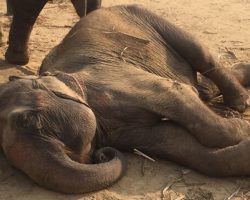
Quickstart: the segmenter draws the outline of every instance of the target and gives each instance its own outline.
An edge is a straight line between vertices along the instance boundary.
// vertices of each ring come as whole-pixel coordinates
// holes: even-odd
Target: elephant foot
[[[224,101],[227,105],[236,110],[242,112],[250,105],[250,95],[247,90],[242,87],[243,88],[241,88],[233,94],[233,93],[224,95]],[[250,74],[250,64],[239,63],[234,65],[233,66],[231,69],[234,76],[235,76],[242,86],[246,87],[250,86],[250,78],[249,80]]]
[[[250,86],[250,78],[249,80],[250,74],[250,63],[238,63],[234,65],[233,64],[232,69],[231,67],[233,73],[239,81],[243,86],[248,87]]]
[[[224,98],[224,103],[231,108],[235,110],[240,112],[244,112],[246,109],[250,104],[250,96],[247,91],[242,91],[242,93],[241,94],[236,96],[234,95],[227,95],[225,96],[224,94],[223,100]]]
[[[12,64],[23,65],[27,64],[29,61],[29,56],[27,51],[22,52],[18,51],[10,50],[12,49],[8,48],[5,55],[5,58],[8,62]]]

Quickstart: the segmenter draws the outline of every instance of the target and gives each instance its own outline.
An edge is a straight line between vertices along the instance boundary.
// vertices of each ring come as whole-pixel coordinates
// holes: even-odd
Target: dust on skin
[[[23,200],[42,199],[54,200],[59,199],[80,200],[91,199],[95,200],[104,199],[120,200],[135,199],[197,199],[236,199],[241,200],[250,198],[250,180],[248,177],[238,178],[223,178],[219,179],[204,176],[188,169],[170,162],[159,160],[152,162],[143,158],[130,154],[126,154],[129,166],[125,176],[116,184],[110,188],[94,193],[82,195],[64,195],[46,190],[38,186],[27,177],[17,170],[12,168],[5,159],[2,153],[0,153],[0,199],[18,199]],[[103,0],[103,5],[106,6],[129,3],[133,3],[142,4],[162,16],[188,31],[200,39],[210,50],[224,65],[229,66],[238,62],[245,62],[249,61],[250,55],[250,39],[249,35],[250,19],[249,13],[250,7],[250,0],[230,0],[226,1],[222,0],[198,1],[180,0],[170,1],[148,0]],[[33,30],[30,42],[30,50],[31,54],[30,61],[26,66],[18,66],[10,65],[4,62],[4,53],[7,47],[7,41],[9,26],[11,18],[5,15],[6,6],[4,1],[0,1],[0,24],[2,24],[3,34],[3,46],[0,45],[0,83],[5,82],[9,75],[35,74],[41,61],[51,48],[60,42],[73,24],[79,20],[70,2],[65,0],[60,0],[47,4],[40,16]]]

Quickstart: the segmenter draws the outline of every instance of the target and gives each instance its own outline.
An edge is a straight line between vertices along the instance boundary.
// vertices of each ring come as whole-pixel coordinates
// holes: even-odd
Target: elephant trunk
[[[25,143],[18,142],[4,149],[6,156],[13,164],[15,166],[20,169],[30,177],[38,184],[49,189],[59,192],[66,193],[84,193],[99,190],[108,187],[117,181],[122,175],[125,169],[125,165],[123,157],[120,152],[112,148],[107,147],[99,150],[96,156],[98,161],[104,163],[94,164],[84,164],[78,163],[72,160],[67,156],[60,143],[58,146],[57,142],[49,141],[43,141],[44,144],[33,142],[27,144],[27,140]]]

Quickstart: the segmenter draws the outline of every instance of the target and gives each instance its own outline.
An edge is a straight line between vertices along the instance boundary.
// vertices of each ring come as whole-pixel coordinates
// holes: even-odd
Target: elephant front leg
[[[189,167],[198,171],[209,175],[218,176],[250,175],[250,162],[249,158],[250,150],[250,139],[248,138],[236,145],[218,149],[208,148],[199,143],[186,129],[173,122],[163,122],[151,127],[136,128],[130,129],[124,129],[112,134],[108,141],[110,145],[120,149],[130,151],[135,148],[151,156],[155,156],[159,158],[170,160]]]
[[[199,98],[197,93],[191,86],[170,80],[159,80],[145,81],[144,83],[135,81],[132,86],[137,87],[130,97],[132,102],[133,102],[139,106],[156,113],[171,120],[185,128],[198,139],[201,144],[210,147],[224,147],[238,143],[249,135],[250,131],[250,124],[247,122],[236,118],[226,119],[221,117],[208,108]]]
[[[17,0],[12,0],[13,10],[13,21],[11,25],[9,36],[9,46],[5,55],[6,60],[11,63],[16,64],[22,65],[27,64],[29,60],[28,49],[28,43],[30,35],[31,32],[34,24],[40,12],[44,6],[46,4],[47,0],[21,0],[23,1]]]
[[[9,16],[13,15],[13,11],[12,2],[11,0],[6,0],[7,12],[8,17]]]

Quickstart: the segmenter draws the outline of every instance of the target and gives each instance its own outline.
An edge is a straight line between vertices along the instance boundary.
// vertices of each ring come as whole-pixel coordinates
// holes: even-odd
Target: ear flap
[[[43,76],[43,78],[41,79],[37,79],[37,82],[42,85],[43,85],[51,91],[57,96],[64,99],[69,99],[83,104],[87,106],[86,100],[68,86],[62,81],[60,80],[56,77],[48,75],[49,76]],[[79,87],[81,87],[80,85]]]
[[[13,81],[21,79],[28,79],[26,80],[33,79],[37,79],[38,77],[34,75],[19,75],[21,76],[15,75],[11,75],[10,77],[9,75],[9,79],[8,77],[9,81]]]
[[[54,76],[59,74],[58,72],[54,73],[53,74],[49,72],[46,72],[42,74],[43,79],[39,79],[39,77],[34,75],[20,75],[22,76],[15,75],[9,76],[9,81],[14,81],[22,79],[31,80],[35,80],[36,83],[39,83],[40,86],[44,86],[44,88],[46,88],[51,91],[57,96],[65,99],[69,99],[83,104],[86,106],[88,106],[84,98],[79,95],[73,90],[69,87],[63,82],[56,77]]]

